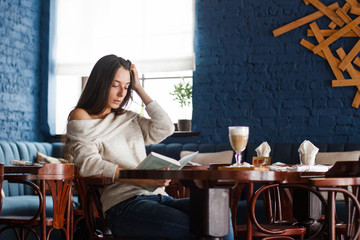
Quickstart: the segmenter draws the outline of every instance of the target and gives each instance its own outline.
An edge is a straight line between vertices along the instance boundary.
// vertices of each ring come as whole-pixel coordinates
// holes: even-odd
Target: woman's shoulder
[[[87,111],[81,108],[77,108],[75,109],[70,113],[69,120],[85,120],[92,119],[92,118]]]

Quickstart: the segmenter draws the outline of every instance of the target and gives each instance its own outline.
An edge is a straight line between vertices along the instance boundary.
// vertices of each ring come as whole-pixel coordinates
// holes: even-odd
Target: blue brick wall
[[[42,139],[38,131],[39,107],[40,77],[39,79],[40,66],[39,62],[40,54],[40,23],[41,1],[35,0],[0,0],[0,103],[0,125],[1,129],[0,134],[0,140],[17,140],[32,141]]]
[[[193,131],[201,131],[200,142],[219,142],[228,141],[227,126],[232,125],[250,125],[250,141],[255,143],[264,141],[275,142],[301,142],[306,139],[316,142],[360,142],[360,110],[350,107],[356,91],[355,87],[331,88],[331,80],[335,78],[327,62],[299,44],[302,37],[315,44],[316,40],[306,36],[308,24],[277,37],[273,36],[272,31],[277,28],[313,12],[315,8],[311,5],[307,6],[300,0],[258,0],[254,1],[240,0],[196,0],[196,12],[195,39],[196,69],[194,76],[193,101]],[[339,44],[348,52],[358,39],[353,37]],[[330,22],[325,16],[317,22],[322,26]],[[327,6],[335,1],[321,0]],[[345,1],[338,1],[341,7]]]

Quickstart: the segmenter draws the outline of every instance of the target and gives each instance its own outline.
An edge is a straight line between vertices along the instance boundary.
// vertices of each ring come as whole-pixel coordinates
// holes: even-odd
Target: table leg
[[[247,207],[248,210],[246,214],[246,223],[247,229],[246,236],[246,240],[252,240],[253,227],[252,222],[250,216],[250,207]],[[247,198],[247,206],[249,206],[254,190],[254,185],[253,183],[249,183],[248,185]]]
[[[317,220],[321,218],[321,202],[316,195],[306,190],[300,189],[293,189],[293,216],[296,220],[298,224],[307,227],[307,232],[306,237],[312,236],[315,233],[321,228],[321,224]]]
[[[229,188],[210,188],[206,187],[202,188],[192,187],[190,191],[190,231],[198,237],[198,239],[221,239],[229,233],[229,218],[230,220],[229,211]]]
[[[335,240],[335,229],[336,223],[335,214],[336,210],[335,203],[336,205],[335,196],[335,192],[331,191],[329,191],[328,194],[328,207],[329,225],[329,240]]]

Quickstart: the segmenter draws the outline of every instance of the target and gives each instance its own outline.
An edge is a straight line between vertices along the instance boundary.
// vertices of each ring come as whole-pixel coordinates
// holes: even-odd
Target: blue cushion
[[[5,163],[3,164],[8,165],[10,164],[10,160],[16,159],[19,160],[20,158],[19,153],[17,149],[17,147],[15,143],[10,143],[2,141],[0,143],[0,163]]]
[[[34,195],[21,195],[23,196],[19,196],[5,197],[3,200],[3,204],[0,216],[18,215],[23,216],[33,216],[36,212],[38,209],[39,204],[39,200],[38,196]],[[53,203],[52,198],[50,195],[46,196],[46,215],[48,216],[52,216],[53,214]],[[73,206],[75,207],[79,206],[78,197],[79,196],[73,196]]]
[[[37,196],[33,195],[21,195],[23,196],[19,196],[5,197],[3,200],[3,206],[0,215],[3,216],[14,215],[27,216],[31,216],[35,214],[38,209],[39,204],[39,200]],[[52,216],[52,212],[53,206],[52,199],[51,195],[46,197],[46,202],[47,216]]]

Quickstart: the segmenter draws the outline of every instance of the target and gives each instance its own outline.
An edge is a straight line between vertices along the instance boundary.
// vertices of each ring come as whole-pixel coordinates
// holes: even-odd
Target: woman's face
[[[130,84],[130,75],[129,71],[122,67],[120,67],[117,71],[115,75],[111,86],[110,89],[106,111],[110,112],[112,108],[113,109],[117,109],[118,108],[125,97],[128,91],[128,88]]]

